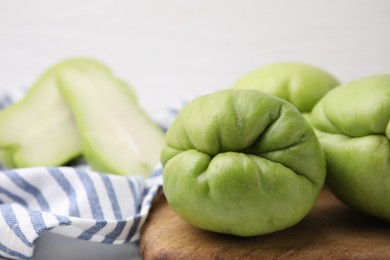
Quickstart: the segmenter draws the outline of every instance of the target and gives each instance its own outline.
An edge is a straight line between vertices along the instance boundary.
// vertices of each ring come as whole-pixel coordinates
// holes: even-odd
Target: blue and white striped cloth
[[[32,259],[34,247],[34,241],[47,231],[74,238],[109,244],[121,244],[137,241],[139,237],[139,231],[147,217],[154,197],[162,184],[162,167],[158,166],[149,178],[135,177],[126,177],[94,172],[85,167],[56,167],[48,168],[42,167],[6,170],[1,170],[0,164],[0,256],[15,259]],[[10,94],[0,94],[0,109],[4,108],[22,96],[22,91],[16,91]],[[176,114],[177,109],[170,109],[160,125],[166,129]]]

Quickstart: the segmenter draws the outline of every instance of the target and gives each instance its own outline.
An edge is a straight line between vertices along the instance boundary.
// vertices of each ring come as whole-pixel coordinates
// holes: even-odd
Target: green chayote
[[[378,75],[356,80],[340,86],[329,92],[313,109],[309,120],[316,131],[325,153],[327,162],[327,181],[337,197],[352,207],[366,213],[390,221],[390,162],[390,147],[389,143],[390,131],[390,75]]]
[[[0,112],[0,163],[8,168],[42,166],[54,166],[61,165],[80,155],[81,151],[80,141],[78,132],[73,120],[71,112],[68,108],[65,101],[59,91],[56,79],[60,71],[70,67],[84,69],[94,67],[103,74],[110,73],[107,68],[91,59],[90,58],[73,58],[62,61],[52,66],[43,73],[36,81],[23,99]]]
[[[256,89],[268,93],[286,100],[293,104],[302,112],[309,112],[318,101],[329,91],[340,84],[337,79],[327,72],[315,66],[303,63],[291,62],[281,62],[268,65],[251,72],[240,79],[234,84],[233,88],[242,89]]]
[[[164,144],[164,133],[150,119],[140,106],[134,91],[125,81],[117,78],[106,65],[94,59],[81,57],[68,59],[55,64],[42,74],[27,93],[23,99],[0,112],[0,164],[8,168],[42,166],[57,166],[66,164],[70,161],[82,155],[93,170],[115,174],[126,175],[141,175],[148,176],[159,160],[160,151]]]
[[[269,233],[289,227],[300,221],[312,208],[323,185],[325,174],[325,160],[319,143],[312,129],[294,106],[281,99],[256,90],[242,90],[228,89],[199,97],[189,102],[180,112],[166,134],[166,145],[161,152],[161,159],[164,166],[163,179],[163,190],[169,204],[178,215],[189,223],[205,230],[242,236],[251,236]]]

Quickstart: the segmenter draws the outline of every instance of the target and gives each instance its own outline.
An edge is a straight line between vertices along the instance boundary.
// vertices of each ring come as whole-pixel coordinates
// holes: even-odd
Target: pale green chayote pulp
[[[283,100],[256,90],[239,90],[229,89],[202,96],[189,102],[180,112],[166,134],[166,146],[162,149],[161,159],[164,166],[163,179],[164,193],[171,208],[188,223],[206,230],[242,236],[251,236],[269,233],[289,227],[295,224],[308,214],[314,204],[323,185],[325,174],[325,160],[319,143],[312,129],[294,106]]]
[[[327,162],[327,180],[332,191],[345,203],[363,212],[390,221],[390,162],[390,147],[389,143],[390,131],[390,75],[377,75],[353,81],[338,87],[327,94],[314,108],[310,117],[310,121],[316,131],[325,153]]]

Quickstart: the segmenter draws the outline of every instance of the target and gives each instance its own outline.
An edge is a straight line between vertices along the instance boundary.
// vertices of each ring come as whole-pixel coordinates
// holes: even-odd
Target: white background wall
[[[117,75],[131,82],[139,96],[141,103],[155,119],[161,110],[183,98],[198,94],[228,87],[243,74],[260,66],[277,61],[290,60],[311,63],[327,70],[344,82],[360,77],[382,73],[390,73],[390,0],[384,0],[241,0],[197,0],[146,0],[142,1],[110,0],[68,0],[64,1],[46,0],[27,1],[15,0],[0,0],[0,90],[31,84],[45,68],[62,59],[79,55],[96,57],[110,65]],[[44,241],[38,244],[37,260],[49,259],[57,254],[58,248],[51,249],[55,240],[47,239],[46,246]],[[77,252],[65,248],[63,258],[57,255],[55,259],[66,259],[66,252],[73,253],[72,259],[76,259]],[[79,246],[79,256],[93,250],[83,250],[84,246]],[[84,257],[82,259],[98,259],[98,256]]]
[[[110,65],[118,76],[125,78],[134,86],[145,109],[154,117],[158,116],[158,111],[181,98],[228,87],[242,75],[262,65],[277,61],[290,60],[308,62],[328,70],[343,82],[360,77],[381,73],[390,73],[390,0],[384,0],[246,0],[235,1],[209,0],[154,0],[135,1],[117,0],[75,0],[59,1],[47,0],[25,1],[16,0],[10,1],[0,0],[0,89],[31,84],[45,68],[64,58],[80,55],[96,57]]]

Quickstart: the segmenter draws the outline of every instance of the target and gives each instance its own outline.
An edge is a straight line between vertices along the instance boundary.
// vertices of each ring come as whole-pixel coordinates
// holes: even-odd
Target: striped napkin
[[[47,231],[73,238],[109,244],[120,244],[133,242],[139,240],[139,231],[147,217],[154,197],[162,185],[162,167],[158,165],[149,178],[135,177],[126,177],[94,172],[89,169],[87,165],[78,165],[74,167],[43,167],[3,170],[0,164],[0,256],[15,259],[32,259],[34,248],[34,241]],[[17,90],[10,93],[0,93],[0,109],[4,108],[23,96],[24,91]],[[160,126],[166,129],[179,109],[169,109],[163,121],[159,122]]]

